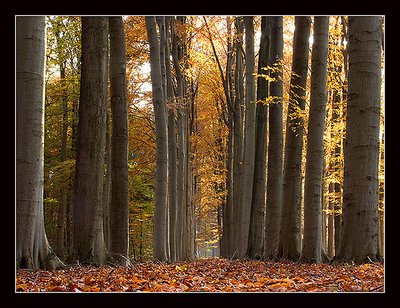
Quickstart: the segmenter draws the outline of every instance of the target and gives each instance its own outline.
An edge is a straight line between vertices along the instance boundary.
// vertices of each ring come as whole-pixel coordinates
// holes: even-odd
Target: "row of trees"
[[[272,17],[262,17],[258,61],[257,88],[254,82],[254,34],[252,17],[244,17],[245,41],[245,90],[243,98],[243,65],[239,56],[243,49],[241,17],[235,18],[235,35],[237,39],[230,43],[232,56],[228,55],[226,71],[221,73],[228,116],[227,166],[226,199],[223,209],[223,236],[221,242],[221,252],[224,257],[281,258],[311,262],[321,262],[327,259],[323,243],[323,223],[326,218],[323,214],[324,172],[324,142],[327,95],[328,64],[334,63],[335,78],[347,81],[333,88],[333,108],[332,124],[338,121],[339,92],[343,94],[343,101],[347,101],[345,125],[343,195],[343,216],[331,209],[330,217],[335,217],[335,229],[330,218],[329,255],[340,261],[362,262],[382,260],[381,249],[378,180],[381,89],[382,21],[379,17],[348,17],[348,28],[345,18],[341,18],[343,34],[340,41],[347,42],[347,52],[340,56],[345,60],[340,64],[328,60],[329,16],[314,17],[311,57],[311,79],[308,87],[309,44],[312,19],[306,16],[296,16],[286,125],[284,130],[282,109],[283,89],[282,82],[283,28],[282,17]],[[336,204],[340,203],[340,179],[330,179],[336,194]],[[334,157],[340,157],[340,142],[334,149]],[[337,36],[330,49],[339,49]],[[305,121],[307,98],[309,94],[309,101],[307,122]],[[338,160],[334,164],[337,172]],[[368,83],[368,91],[363,91]],[[283,130],[286,135],[283,141]]]
[[[383,208],[383,181],[378,175],[378,162],[384,160],[379,135],[381,116],[381,89],[382,21],[380,17],[294,17],[294,38],[291,42],[290,17],[171,17],[60,17],[48,17],[46,80],[44,76],[45,32],[44,17],[17,17],[17,267],[58,267],[63,261],[102,264],[110,260],[125,264],[130,257],[143,256],[149,248],[156,260],[167,261],[193,259],[203,249],[214,247],[213,253],[232,258],[285,258],[310,262],[321,262],[334,257],[341,261],[381,260],[383,228],[378,210]],[[149,98],[142,88],[146,83],[141,68],[149,60],[152,90]],[[57,257],[48,244],[45,228],[56,248]],[[152,107],[140,105],[147,99],[152,101]],[[50,78],[56,70],[58,78]]]
[[[146,16],[145,19],[150,51],[151,77],[155,122],[157,156],[156,165],[155,206],[154,219],[154,258],[163,261],[173,261],[183,259],[193,259],[195,254],[194,249],[194,215],[192,199],[192,184],[193,180],[191,162],[191,152],[190,137],[192,130],[192,120],[193,100],[196,93],[191,87],[190,79],[186,76],[185,71],[188,65],[187,60],[187,38],[184,26],[186,18],[158,17]],[[172,63],[175,70],[175,90],[172,71]]]
[[[69,260],[87,263],[104,264],[108,257],[125,264],[128,248],[128,227],[127,110],[125,60],[125,39],[122,17],[83,17],[82,22],[82,46],[80,74],[79,119],[77,130],[76,151],[76,161],[73,196],[72,219],[72,239]],[[45,48],[45,17],[17,17],[17,180],[17,246],[16,257],[17,267],[40,268],[38,267],[53,268],[62,266],[62,262],[55,254],[48,243],[44,227],[43,206],[43,192],[44,160],[43,150],[44,128],[44,96]],[[110,32],[110,83],[112,118],[113,128],[111,138],[111,199],[108,220],[109,247],[107,251],[103,229],[103,174],[107,111],[108,57],[108,36]],[[63,253],[63,219],[65,211],[65,198],[59,212],[59,251]],[[65,100],[61,160],[65,162],[66,152],[67,108]],[[66,58],[60,61],[60,79],[65,83],[65,66]],[[60,39],[59,32],[55,28],[56,38]],[[62,47],[57,39],[57,46]]]
[[[46,20],[47,32],[46,53],[44,151],[44,168],[45,172],[44,183],[44,205],[45,225],[49,241],[56,250],[58,256],[63,260],[69,255],[72,243],[73,207],[72,194],[75,175],[75,167],[79,98],[80,94],[81,50],[81,17],[69,16],[47,16]],[[153,179],[155,171],[155,156],[153,110],[147,106],[140,105],[140,100],[149,96],[148,92],[137,94],[141,86],[147,79],[140,74],[140,67],[148,61],[148,50],[144,20],[143,17],[132,16],[124,23],[126,43],[126,63],[127,83],[128,119],[128,174],[129,232],[129,255],[136,260],[152,256],[153,224],[154,205],[152,204],[154,187]],[[110,242],[109,237],[111,190],[111,144],[112,124],[111,95],[108,91],[106,126],[105,157],[103,183],[104,239],[108,250]]]
[[[79,63],[79,114],[74,110],[75,116],[79,119],[77,128],[73,119],[68,119],[68,100],[66,70],[69,53],[65,51],[66,43],[60,39],[66,36],[65,25],[60,17],[50,19],[56,47],[56,57],[60,71],[61,94],[63,101],[62,141],[60,160],[66,163],[68,121],[72,123],[71,153],[75,163],[68,164],[69,173],[66,177],[73,177],[73,194],[69,196],[72,206],[68,206],[68,192],[60,190],[57,220],[57,249],[59,254],[69,262],[93,263],[100,265],[112,260],[124,265],[128,259],[128,222],[129,218],[128,193],[128,133],[125,35],[122,17],[83,17],[81,31],[81,59]],[[193,212],[191,202],[190,129],[191,105],[186,102],[189,92],[182,65],[185,60],[184,36],[178,25],[185,23],[185,18],[172,19],[161,17],[156,19],[159,27],[163,29],[161,49],[153,18],[146,23],[150,46],[150,57],[170,61],[169,45],[165,41],[173,41],[172,52],[178,91],[173,93],[169,61],[167,70],[164,62],[162,74],[168,77],[157,91],[153,91],[157,147],[157,166],[154,219],[154,258],[162,261],[194,258],[194,243]],[[18,209],[17,230],[17,242],[25,248],[17,249],[17,267],[56,267],[62,264],[50,247],[44,231],[43,211],[43,172],[44,104],[43,90],[40,95],[22,87],[18,93],[28,93],[32,97],[37,97],[36,108],[43,115],[37,118],[41,140],[30,138],[33,126],[22,126],[30,111],[18,110],[18,144],[17,171],[19,179],[27,171],[19,162],[25,162],[22,139],[29,138],[38,149],[37,162],[42,168],[35,173],[35,184],[18,181],[17,204]],[[42,65],[37,76],[38,90],[44,88],[45,44],[46,39],[44,17],[17,17],[18,29],[23,28],[22,32],[18,31],[17,45],[18,51],[17,83],[22,86],[22,75],[27,69],[22,59],[37,56],[34,61]],[[37,223],[43,227],[40,233],[44,241],[32,244],[21,237],[27,233],[21,231],[29,225],[29,235],[36,233],[35,224],[26,224],[25,217],[33,214],[40,219]],[[28,209],[20,206],[24,189],[36,190],[41,186],[40,199],[35,207]],[[30,37],[33,31],[40,32],[40,38],[33,46],[41,52],[24,47],[22,40]],[[111,115],[108,114],[107,101],[108,74],[110,77],[110,89]],[[69,252],[64,252],[66,220],[69,237]],[[38,248],[45,251],[39,255],[32,255],[31,248],[35,252]],[[17,106],[24,106],[31,101],[23,102],[17,97]],[[49,174],[48,182],[55,183],[52,170]],[[165,106],[167,97],[169,101],[168,116]],[[48,258],[53,263],[43,264]],[[50,204],[53,198],[47,198]],[[59,169],[66,169],[66,164]],[[167,139],[170,143],[167,149]],[[104,166],[106,171],[104,180]]]

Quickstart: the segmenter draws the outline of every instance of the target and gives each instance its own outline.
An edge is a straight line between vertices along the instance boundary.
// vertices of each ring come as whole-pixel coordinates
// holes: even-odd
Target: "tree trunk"
[[[326,252],[328,244],[327,239],[327,213],[328,205],[326,201],[327,199],[326,175],[326,161],[325,158],[323,162],[322,175],[322,188],[321,195],[322,210],[321,217],[322,223],[322,247]],[[329,98],[327,98],[328,102]]]
[[[110,44],[110,82],[111,102],[112,120],[111,153],[111,191],[110,214],[110,252],[113,258],[117,260],[120,264],[125,265],[127,260],[129,248],[129,216],[128,193],[128,118],[127,101],[125,39],[124,26],[122,17],[109,17]]]
[[[174,66],[176,74],[178,112],[177,131],[178,164],[177,177],[177,224],[176,235],[177,259],[184,260],[192,259],[194,253],[193,249],[194,245],[193,220],[192,216],[193,212],[191,198],[192,182],[190,148],[191,148],[190,141],[191,127],[190,123],[192,106],[189,100],[187,81],[185,74],[188,68],[187,35],[185,30],[186,16],[178,16],[176,21],[182,31],[177,31],[177,27],[173,26],[173,43],[172,41]]]
[[[348,47],[349,59],[347,113],[346,130],[346,137],[344,145],[344,175],[343,208],[343,233],[337,257],[337,261],[361,263],[371,261],[377,261],[381,259],[378,242],[379,232],[379,217],[378,213],[379,197],[378,174],[379,154],[381,72],[382,32],[380,16],[366,17],[349,17],[349,42]]]
[[[184,102],[185,86],[185,82],[182,70],[182,65],[183,51],[182,40],[176,28],[175,19],[172,27],[173,33],[172,41],[173,55],[173,62],[176,74],[177,94],[177,103],[178,108],[177,113],[177,184],[177,208],[176,241],[176,258],[180,261],[183,257],[183,238],[185,218],[185,175],[185,145],[184,147],[185,139],[184,120],[185,114],[184,116],[185,111],[182,107]]]
[[[264,236],[265,232],[264,227],[265,198],[266,178],[266,158],[267,136],[267,122],[268,106],[265,101],[268,96],[268,80],[264,77],[258,77],[257,92],[256,120],[255,143],[255,148],[254,171],[250,221],[248,239],[247,256],[252,259],[261,259],[264,251]],[[270,20],[266,17],[262,17],[260,46],[258,68],[258,74],[264,74],[268,71],[264,70],[270,65],[269,57],[270,49]],[[254,46],[254,34],[253,23],[250,24],[246,23],[246,42],[249,35],[250,37],[249,45]],[[246,51],[248,45],[246,43]]]
[[[233,152],[234,148],[234,112],[232,106],[235,99],[235,81],[232,67],[234,59],[233,55],[234,53],[233,44],[231,38],[231,23],[230,20],[227,24],[228,39],[227,40],[227,48],[228,52],[225,73],[225,82],[223,81],[227,90],[225,93],[226,103],[226,119],[223,121],[227,124],[228,132],[226,148],[226,183],[225,187],[226,191],[226,199],[225,203],[226,207],[227,229],[227,257],[232,258],[238,258],[238,241],[234,240],[237,235],[238,230],[236,229],[238,220],[237,219],[237,207],[233,204],[234,182],[233,174],[234,154]],[[221,110],[225,107],[221,106]]]
[[[170,227],[169,218],[169,200],[170,184],[169,179],[170,167],[171,161],[170,163],[169,148],[169,126],[168,119],[169,115],[168,112],[168,108],[167,87],[166,54],[167,42],[167,38],[166,34],[167,30],[166,25],[165,16],[156,16],[156,21],[159,29],[160,45],[160,64],[162,79],[162,83],[164,102],[166,110],[167,131],[167,135],[168,145],[167,143],[168,151],[167,153],[168,157],[168,178],[167,205],[164,210],[165,210],[165,242],[166,248],[167,260],[170,260],[170,236],[169,225]]]
[[[40,268],[47,269],[55,269],[63,265],[51,248],[48,242],[44,227],[43,204],[44,148],[44,83],[45,61],[45,16],[28,17],[16,17],[16,49],[17,107],[17,123],[16,150],[17,154],[16,173],[17,179],[16,186],[16,267],[36,270]]]
[[[110,113],[107,107],[106,124],[106,135],[105,156],[106,172],[104,184],[103,212],[104,236],[106,249],[109,250],[110,248],[110,207],[110,199],[111,177],[111,143],[110,120]]]
[[[283,16],[271,17],[271,61],[276,64],[277,71],[271,73],[271,77],[276,79],[270,85],[270,96],[274,98],[274,102],[269,105],[269,134],[268,157],[268,169],[266,211],[264,254],[265,258],[271,259],[276,257],[278,248],[282,208],[282,189],[283,167],[283,112],[282,108],[283,90],[283,70],[282,66],[283,56]]]
[[[187,260],[193,260],[195,256],[194,251],[195,236],[194,235],[194,224],[193,193],[193,180],[191,147],[192,121],[192,109],[194,102],[194,97],[195,93],[192,93],[190,87],[191,82],[193,81],[191,77],[186,77],[185,89],[186,99],[185,110],[186,116],[185,121],[186,143],[185,141],[186,161],[185,160],[186,168],[186,181],[185,185],[186,207],[186,232],[187,236],[186,247],[187,252],[185,258]],[[190,33],[187,37],[186,31],[183,37],[183,54],[185,71],[189,70],[189,55],[188,48],[190,45]],[[181,15],[180,19],[182,24],[185,25],[186,21],[186,17]]]
[[[323,138],[325,126],[324,124],[326,112],[326,97],[327,99],[326,87],[328,47],[329,16],[316,16],[314,19],[314,40],[312,48],[311,92],[310,95],[310,110],[308,126],[308,132],[306,162],[305,184],[304,195],[304,227],[303,242],[301,258],[302,262],[318,263],[322,262],[322,254],[323,250],[322,241],[322,219],[321,215],[322,207],[322,192],[323,188],[322,183],[324,153],[323,144]]]
[[[237,258],[237,252],[235,249],[235,225],[233,197],[233,147],[232,120],[232,116],[230,116],[228,129],[227,143],[226,148],[227,148],[226,163],[226,183],[225,187],[226,191],[225,207],[226,211],[226,220],[225,227],[227,230],[227,239],[226,243],[227,247],[227,253],[226,257],[233,258]]]
[[[173,262],[176,260],[176,254],[177,250],[176,243],[177,239],[176,235],[177,211],[177,156],[176,133],[176,112],[175,107],[172,105],[167,107],[168,113],[168,176],[169,180],[168,185],[169,207],[169,227],[170,249],[170,261]],[[171,27],[171,17],[166,17],[166,49],[165,53],[166,75],[167,103],[173,103],[174,97],[172,76],[170,58],[169,35],[169,30]]]
[[[242,206],[242,235],[248,242],[250,224],[250,220],[252,197],[254,171],[255,149],[255,114],[256,108],[255,75],[254,77],[255,69],[254,36],[253,16],[244,16],[245,28],[245,44],[246,48],[245,69],[246,86],[245,101],[245,120],[244,143],[243,183]],[[247,243],[242,248],[247,252]]]
[[[154,224],[154,248],[153,255],[154,259],[161,261],[167,261],[166,232],[166,210],[168,203],[167,193],[168,187],[168,147],[167,124],[167,118],[163,90],[161,69],[160,60],[160,51],[159,40],[157,35],[156,22],[154,16],[146,16],[145,19],[147,32],[150,48],[150,54],[151,76],[153,101],[156,129],[156,178],[155,201]]]
[[[82,64],[79,115],[77,149],[73,210],[73,249],[71,259],[90,264],[103,265],[107,257],[106,252],[103,233],[103,208],[102,204],[103,194],[105,130],[107,109],[107,91],[108,21],[108,17],[82,17]]]
[[[233,128],[233,175],[232,180],[233,198],[232,202],[234,211],[235,227],[237,239],[235,242],[235,250],[238,254],[234,257],[241,258],[246,254],[245,247],[247,247],[247,239],[243,235],[243,226],[242,222],[243,218],[243,213],[241,200],[242,198],[242,180],[243,148],[243,113],[244,95],[243,60],[243,35],[244,29],[242,17],[236,17],[236,29],[235,54],[236,63],[235,66],[235,98],[232,112]]]
[[[285,153],[283,183],[283,210],[281,231],[282,251],[283,258],[289,259],[295,261],[300,257],[301,241],[301,214],[302,192],[302,157],[304,121],[299,111],[305,110],[305,102],[308,62],[309,46],[309,40],[311,20],[310,16],[296,16],[294,37],[292,71],[288,112],[286,128]]]

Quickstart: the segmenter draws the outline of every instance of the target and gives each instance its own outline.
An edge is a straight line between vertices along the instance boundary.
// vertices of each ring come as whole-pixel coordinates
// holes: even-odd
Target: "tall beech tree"
[[[106,126],[105,157],[105,178],[104,183],[103,206],[103,220],[104,236],[106,248],[108,251],[110,248],[110,202],[111,180],[111,131],[110,127],[111,117],[110,112],[107,108],[106,122]]]
[[[117,260],[122,264],[125,264],[128,256],[128,235],[129,231],[128,220],[129,209],[128,204],[128,134],[128,122],[126,74],[126,55],[124,27],[122,17],[109,17],[110,46],[110,81],[112,124],[111,149],[111,197],[109,218],[110,220],[110,252],[113,258]]]
[[[279,254],[285,258],[295,261],[300,257],[301,241],[301,215],[302,193],[302,158],[304,122],[301,112],[305,109],[305,101],[308,65],[309,43],[311,20],[310,16],[295,16],[295,29],[293,43],[293,48],[292,69],[289,100],[288,112],[286,124],[286,132],[284,162],[283,189],[283,205],[280,248]]]
[[[174,92],[171,65],[171,47],[170,49],[171,35],[170,30],[173,22],[172,17],[165,17],[166,36],[165,53],[166,81],[166,97],[167,105],[170,104],[169,109],[167,106],[168,120],[168,179],[169,227],[170,258],[171,263],[175,261],[177,257],[177,236],[176,232],[177,216],[177,157],[176,130],[176,111],[173,105],[174,97]]]
[[[108,46],[108,17],[82,17],[82,66],[81,75],[78,132],[75,179],[73,202],[73,238],[71,260],[98,265],[103,265],[107,257],[103,233],[103,191],[104,157],[107,106]]]
[[[270,18],[262,17],[261,24],[261,33],[258,65],[257,94],[256,119],[255,140],[254,174],[250,216],[250,220],[248,238],[247,256],[254,259],[258,259],[262,258],[264,250],[264,221],[265,205],[266,171],[267,128],[267,124],[268,106],[266,102],[268,95],[268,80],[265,76],[267,71],[267,67],[271,64],[269,59],[270,45]],[[250,36],[254,37],[254,29],[246,23],[246,39],[248,30]],[[252,46],[254,45],[254,39],[248,43]]]
[[[173,65],[175,70],[176,82],[176,96],[177,108],[176,112],[177,116],[177,143],[177,190],[176,239],[176,258],[179,259],[183,258],[184,234],[184,224],[186,213],[186,184],[186,166],[185,162],[187,154],[185,150],[185,133],[186,115],[185,108],[183,108],[186,88],[185,77],[183,72],[184,68],[184,41],[181,33],[178,28],[180,21],[184,21],[185,18],[182,16],[178,18],[174,18],[171,25],[172,35],[172,51]]]
[[[244,139],[243,176],[242,213],[242,225],[243,231],[242,236],[248,239],[249,233],[253,187],[254,173],[255,149],[255,134],[256,98],[255,67],[254,36],[254,16],[244,16],[245,30],[245,44],[246,48],[245,65],[245,116]],[[243,247],[246,252],[247,250],[247,245]]]
[[[346,126],[346,134],[344,144],[344,175],[343,198],[343,231],[336,259],[338,261],[361,263],[371,261],[377,261],[381,259],[378,242],[379,236],[379,217],[378,213],[379,197],[378,171],[379,157],[380,104],[381,100],[381,66],[382,44],[382,18],[378,16],[350,16],[348,22],[348,33],[349,37],[348,48],[349,63]]]
[[[46,32],[44,16],[25,17],[20,15],[16,20],[16,81],[17,85],[16,110],[17,114],[16,157],[16,257],[16,267],[36,270],[40,268],[49,269],[54,269],[63,265],[53,251],[48,242],[44,226],[43,205],[44,146],[44,83],[45,61],[45,36]]]
[[[190,65],[188,47],[189,49],[190,36],[187,30],[187,16],[177,16],[172,25],[172,53],[173,65],[175,70],[176,80],[177,126],[177,209],[176,248],[177,258],[181,260],[187,260],[194,259],[195,255],[194,250],[194,230],[192,194],[192,177],[191,154],[191,145],[190,141],[193,104],[192,100],[194,93],[190,88],[190,79],[187,74]]]
[[[283,16],[270,16],[271,24],[271,49],[270,56],[273,69],[270,74],[272,80],[270,83],[270,96],[273,100],[269,105],[268,131],[269,135],[268,153],[267,178],[267,185],[266,214],[265,223],[264,258],[275,258],[277,253],[279,240],[282,206],[282,189],[283,167],[283,112],[282,108],[283,90],[283,69],[282,65],[283,57]]]
[[[160,57],[160,45],[157,33],[157,24],[154,16],[146,16],[145,19],[149,43],[150,55],[151,76],[152,88],[152,98],[154,109],[156,132],[156,177],[155,200],[154,225],[154,248],[153,255],[154,259],[161,261],[167,261],[168,257],[167,253],[166,211],[168,204],[167,189],[168,191],[168,146],[167,123],[167,116],[165,103],[164,99]]]
[[[304,198],[304,234],[301,257],[302,261],[313,263],[321,263],[323,255],[322,234],[322,198],[321,194],[323,189],[322,180],[324,153],[323,144],[323,138],[325,127],[326,103],[327,96],[326,89],[328,46],[329,16],[316,16],[314,19],[314,39],[312,49],[311,78],[310,107],[308,126],[305,179]]]
[[[167,58],[166,60],[167,37],[167,31],[166,25],[165,16],[155,16],[158,27],[160,52],[160,58],[161,80],[163,91],[163,100],[167,112],[167,77],[166,66]],[[170,163],[170,157],[169,136],[169,130],[167,131],[168,153],[168,190],[167,194],[168,196],[167,205],[164,210],[165,222],[165,240],[167,259],[170,260],[170,245],[169,220],[169,195],[172,189],[176,189],[170,182],[169,177],[171,164]],[[167,119],[167,129],[169,129],[168,126],[168,116]]]
[[[235,98],[231,109],[233,124],[233,134],[232,138],[233,147],[232,178],[233,198],[235,227],[238,240],[235,241],[237,254],[236,256],[240,258],[244,256],[246,252],[248,237],[248,228],[245,227],[243,223],[244,217],[242,199],[242,178],[243,172],[242,168],[243,160],[243,142],[244,96],[244,79],[243,68],[244,70],[243,43],[244,26],[243,17],[238,16],[235,20],[236,30],[234,46],[235,44],[235,72],[234,76],[235,88]],[[249,36],[247,40],[252,40]]]

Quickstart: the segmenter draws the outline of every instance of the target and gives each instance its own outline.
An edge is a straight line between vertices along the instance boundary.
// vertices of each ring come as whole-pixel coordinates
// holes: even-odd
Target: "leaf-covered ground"
[[[231,260],[216,258],[208,258],[186,263],[182,262],[171,264],[152,262],[136,263],[126,267],[112,267],[106,266],[98,268],[92,267],[75,266],[65,270],[46,271],[42,270],[36,271],[18,270],[16,274],[16,292],[23,292],[384,292],[384,266],[380,264],[346,265],[310,264],[295,263],[286,261],[272,262],[241,260]]]

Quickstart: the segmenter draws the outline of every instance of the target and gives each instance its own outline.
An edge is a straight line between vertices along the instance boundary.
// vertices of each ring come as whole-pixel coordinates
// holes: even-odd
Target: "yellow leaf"
[[[182,272],[187,270],[187,265],[185,264],[181,266],[176,265],[175,268],[175,270],[178,272]]]

